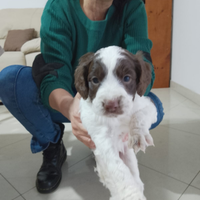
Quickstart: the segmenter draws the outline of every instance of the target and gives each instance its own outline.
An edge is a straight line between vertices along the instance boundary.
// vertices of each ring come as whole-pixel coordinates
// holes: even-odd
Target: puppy
[[[157,112],[155,106],[148,97],[143,96],[151,80],[151,69],[149,64],[143,61],[143,56],[141,52],[134,55],[126,50],[116,46],[112,46],[101,49],[95,53],[88,53],[81,57],[79,61],[79,65],[75,72],[75,87],[82,97],[80,103],[80,114],[82,122],[97,147],[93,151],[96,161],[96,169],[101,181],[110,191],[111,196],[110,200],[144,200],[146,199],[143,193],[144,186],[140,178],[136,155],[133,150],[137,152],[142,149],[144,152],[147,146],[153,145],[153,140],[149,132],[149,129],[152,123],[156,122],[157,116]]]

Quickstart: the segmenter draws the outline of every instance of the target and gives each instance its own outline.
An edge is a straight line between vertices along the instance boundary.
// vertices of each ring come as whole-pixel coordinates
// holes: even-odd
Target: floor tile
[[[140,175],[145,187],[145,189],[144,193],[147,199],[148,200],[176,200],[180,197],[183,192],[187,187],[187,184],[185,184],[159,173],[140,165],[139,167],[140,171]]]
[[[188,108],[189,109],[194,113],[198,115],[200,118],[200,106],[189,100],[187,100],[181,103],[181,104]]]
[[[3,134],[11,134],[18,133],[20,130],[20,133],[25,134],[27,134],[28,133],[26,129],[19,123],[7,109],[5,106],[0,106],[0,127],[1,127],[0,131],[0,135]]]
[[[19,133],[23,134],[27,134],[28,133],[26,129],[17,121],[7,109],[5,106],[0,106],[0,125],[1,129],[0,130],[0,134],[13,134],[21,132]]]
[[[20,196],[14,199],[12,200],[26,200]]]
[[[145,154],[142,152],[138,152],[138,159],[141,164],[148,167],[175,178],[188,184],[190,183],[199,171],[200,167],[200,158],[199,154],[200,150],[200,136],[163,126],[159,126],[151,131],[154,141],[155,147],[148,147]]]
[[[17,190],[20,193],[26,192],[28,190],[34,187],[35,183],[35,177],[38,170],[41,164],[42,159],[41,154],[38,154],[32,155],[29,145],[30,143],[30,139],[25,139],[21,141],[5,147],[1,149],[0,164],[0,172]]]
[[[197,107],[192,107],[192,102],[188,101],[187,101],[185,102],[184,102],[175,107],[165,114],[163,121],[161,122],[161,126],[162,125],[174,128],[180,130],[185,131],[196,134],[200,135],[200,109],[197,105]]]
[[[1,175],[0,174],[0,199],[3,200],[11,200],[20,195],[19,194]]]
[[[8,119],[6,118],[11,118],[12,116],[4,105],[0,105],[0,122],[3,122],[1,121]]]
[[[21,194],[29,190],[35,186],[36,175],[41,165],[42,161],[42,154],[40,153],[32,155],[30,148],[30,143],[31,135],[30,137],[21,141],[5,147],[1,149],[0,162],[0,171],[6,178]],[[71,166],[90,155],[91,151],[83,144],[77,140],[73,134],[66,132],[64,138],[64,142],[67,149],[68,155],[66,168]]]
[[[200,173],[198,173],[198,174],[195,178],[191,184],[191,186],[193,186],[199,189],[200,189]]]
[[[29,137],[27,132],[27,135],[23,134],[0,134],[0,149],[6,146],[11,145],[15,143],[20,141]]]
[[[200,198],[200,190],[197,189],[192,187],[189,187],[185,192],[183,195],[179,200],[199,200]]]
[[[67,154],[68,158],[67,157],[68,163],[68,167],[69,167],[73,165],[79,161],[87,157],[88,156],[92,154],[91,150],[87,147],[74,136],[72,132],[68,131],[65,131],[64,138],[63,138],[65,146],[67,150]],[[67,127],[68,129],[69,131],[69,127]]]
[[[96,199],[101,200],[108,200],[110,196],[109,191],[105,188],[103,186],[99,181],[96,173],[94,173],[94,169],[95,161],[90,157],[72,167],[68,170],[63,170],[63,179],[58,189],[53,193],[46,195],[42,195],[37,192],[35,188],[29,191],[23,195],[26,199],[31,200],[52,200],[54,199],[65,200],[67,196],[67,200],[92,200]],[[140,166],[141,179],[142,179],[145,185],[145,194],[148,200],[177,200],[183,192],[186,189],[187,185],[152,170],[142,166]]]
[[[62,200],[92,200],[96,199],[101,200],[105,200],[109,199],[109,191],[105,188],[103,186],[99,181],[99,179],[97,175],[94,171],[94,167],[95,163],[93,158],[91,156],[79,163],[69,168],[70,169],[64,168],[63,171],[63,176],[62,181],[59,187],[55,192],[50,194],[44,195],[38,193],[35,188],[24,194],[25,199],[30,200],[53,200],[57,199]]]
[[[172,108],[180,104],[180,103],[185,101],[187,99],[175,91],[169,88],[163,88],[161,89],[152,89],[152,92],[158,96],[163,104],[164,110],[165,113],[169,111]]]
[[[29,134],[23,126],[13,117],[5,107],[6,106],[0,106],[0,148],[7,146],[24,139],[28,137]]]

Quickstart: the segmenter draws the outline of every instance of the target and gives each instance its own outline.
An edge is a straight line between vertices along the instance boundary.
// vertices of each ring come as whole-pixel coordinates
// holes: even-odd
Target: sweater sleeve
[[[152,77],[151,82],[147,88],[145,95],[147,95],[151,89],[153,85],[155,77],[154,68],[150,60],[152,59],[146,59],[148,58],[146,57],[150,57],[150,52],[152,47],[152,42],[148,38],[148,30],[147,17],[145,8],[144,3],[140,0],[130,0],[125,9],[127,14],[126,15],[124,27],[124,36],[122,44],[122,47],[126,49],[135,55],[138,51],[142,51],[146,54],[144,55],[149,55],[149,56],[144,56],[144,60],[149,63],[151,64],[152,69]]]
[[[40,32],[41,40],[41,52],[43,56],[44,60],[46,64],[45,70],[49,70],[47,75],[42,79],[40,86],[41,99],[44,105],[49,107],[49,96],[52,91],[59,88],[65,89],[67,91],[73,96],[73,92],[72,88],[73,82],[73,72],[71,63],[72,57],[72,46],[70,26],[66,17],[66,16],[62,10],[62,8],[58,8],[58,6],[53,6],[52,3],[47,4],[42,15],[41,24],[41,28]]]

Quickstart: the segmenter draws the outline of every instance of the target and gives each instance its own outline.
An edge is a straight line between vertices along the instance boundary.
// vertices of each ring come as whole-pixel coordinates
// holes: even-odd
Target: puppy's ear
[[[141,69],[138,69],[140,72],[139,82],[137,86],[137,91],[138,95],[142,96],[143,95],[145,94],[147,88],[151,81],[151,75],[152,77],[151,70],[151,65],[143,60],[143,54],[141,51],[137,52],[136,57],[138,60],[140,64],[139,68]]]
[[[75,76],[75,85],[77,92],[79,92],[83,99],[87,99],[88,98],[89,90],[88,82],[87,78],[88,76],[90,63],[91,63],[94,57],[94,53],[88,53],[84,55],[79,59],[79,64],[76,70],[75,71],[74,78]]]

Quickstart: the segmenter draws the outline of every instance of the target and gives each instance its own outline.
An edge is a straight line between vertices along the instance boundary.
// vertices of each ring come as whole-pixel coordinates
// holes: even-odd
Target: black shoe
[[[61,135],[60,141],[59,139],[58,143],[54,144],[51,143],[48,148],[44,151],[43,152],[43,163],[37,175],[36,183],[36,187],[39,193],[49,193],[53,191],[59,186],[62,176],[61,168],[67,157],[66,150],[62,140],[62,136]],[[64,129],[64,125],[60,124],[59,125],[61,126],[62,134],[63,134]]]

